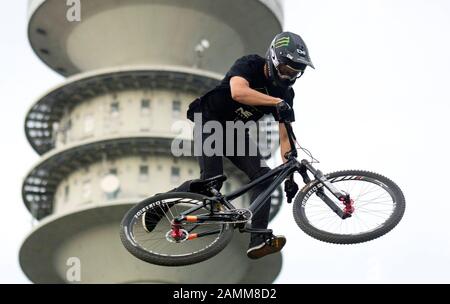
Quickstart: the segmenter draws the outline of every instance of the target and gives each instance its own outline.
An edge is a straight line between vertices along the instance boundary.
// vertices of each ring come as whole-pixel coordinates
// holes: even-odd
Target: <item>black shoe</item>
[[[272,254],[280,251],[284,246],[286,242],[286,238],[281,235],[276,236],[272,235],[273,236],[258,235],[254,236],[252,235],[251,241],[249,245],[249,249],[247,251],[247,256],[251,259],[256,259],[261,258],[269,254]]]

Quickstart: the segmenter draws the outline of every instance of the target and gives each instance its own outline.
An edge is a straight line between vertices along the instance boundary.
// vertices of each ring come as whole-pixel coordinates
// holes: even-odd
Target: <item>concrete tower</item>
[[[67,276],[71,258],[80,259],[81,283],[165,282],[170,283],[231,283],[248,282],[255,283],[272,282],[281,268],[281,254],[276,254],[261,261],[249,261],[245,255],[248,236],[236,233],[234,239],[224,251],[210,260],[191,266],[172,268],[151,265],[136,259],[123,248],[118,233],[120,219],[131,205],[157,192],[167,191],[187,179],[197,178],[200,174],[194,157],[173,157],[170,150],[172,138],[185,136],[173,125],[184,120],[188,104],[196,97],[215,86],[236,58],[249,53],[263,54],[274,35],[281,31],[282,9],[281,0],[91,0],[85,1],[29,0],[29,15],[28,34],[31,45],[38,57],[52,69],[68,78],[63,84],[47,92],[32,105],[26,116],[25,131],[30,144],[43,159],[26,175],[23,186],[23,199],[29,211],[38,222],[20,249],[20,265],[30,280],[37,283],[72,282]],[[225,161],[226,173],[229,178],[224,187],[225,192],[237,188],[247,178]],[[68,18],[78,1],[81,5],[78,22]],[[273,215],[277,212],[281,199],[280,194],[274,201]],[[225,263],[228,267],[219,273],[216,267]],[[239,204],[246,207],[249,198],[245,198]]]

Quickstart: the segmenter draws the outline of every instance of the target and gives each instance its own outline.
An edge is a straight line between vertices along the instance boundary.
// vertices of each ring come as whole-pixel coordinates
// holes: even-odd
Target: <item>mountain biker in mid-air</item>
[[[283,32],[275,36],[269,47],[265,58],[255,54],[244,56],[238,59],[229,70],[219,85],[191,103],[186,116],[194,122],[194,113],[201,113],[202,125],[211,120],[218,121],[223,127],[226,134],[226,121],[241,121],[245,123],[249,121],[257,121],[266,114],[272,114],[277,122],[282,117],[289,116],[293,117],[293,108],[294,91],[292,87],[295,82],[304,72],[307,66],[313,67],[306,45],[300,36],[290,32]],[[253,147],[257,152],[255,157],[247,154],[243,156],[227,155],[224,139],[222,155],[226,157],[252,180],[270,171],[253,141],[249,138],[249,134],[245,131],[244,144],[246,153]],[[266,234],[252,233],[247,254],[249,258],[256,259],[280,251],[286,242],[286,238],[282,236],[272,236],[268,238]],[[222,156],[216,155],[208,156],[203,153],[198,159],[200,167],[201,180],[223,174]],[[252,228],[259,229],[267,229],[271,203],[269,198],[259,210],[252,216]],[[279,135],[282,160],[286,163],[285,154],[290,150],[290,146],[286,129],[283,123],[279,123]],[[251,202],[270,184],[271,179],[256,186],[253,190],[251,196]],[[199,142],[203,144],[211,134],[203,132]],[[237,147],[235,138],[234,147]]]

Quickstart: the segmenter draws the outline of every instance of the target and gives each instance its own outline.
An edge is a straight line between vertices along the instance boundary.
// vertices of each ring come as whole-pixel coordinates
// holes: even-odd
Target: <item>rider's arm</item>
[[[251,88],[248,81],[244,78],[239,76],[235,76],[230,79],[230,83],[231,95],[234,100],[243,104],[254,106],[259,106],[257,105],[266,106],[274,106],[278,103],[282,101],[282,99],[270,96],[259,92]]]
[[[290,151],[291,147],[289,141],[288,134],[285,126],[284,123],[279,123],[279,131],[280,143],[281,157],[284,164],[287,160],[284,156],[286,153]]]

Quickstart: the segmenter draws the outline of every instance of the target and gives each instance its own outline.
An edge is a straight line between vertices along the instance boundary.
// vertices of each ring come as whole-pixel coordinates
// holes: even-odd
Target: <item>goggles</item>
[[[300,69],[298,70],[293,68],[288,65],[284,64],[279,64],[276,68],[278,72],[278,76],[282,79],[289,80],[293,80],[300,77],[304,72],[305,71]]]

